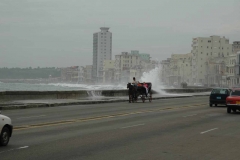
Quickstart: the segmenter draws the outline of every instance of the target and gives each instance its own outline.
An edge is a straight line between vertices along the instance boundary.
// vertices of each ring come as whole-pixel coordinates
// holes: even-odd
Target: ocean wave
[[[164,86],[161,85],[160,76],[159,77],[161,69],[158,67],[156,67],[156,68],[148,72],[144,72],[140,79],[138,80],[141,82],[151,82],[152,84],[152,89],[159,93],[160,94],[165,95],[167,94],[164,90],[163,92]]]

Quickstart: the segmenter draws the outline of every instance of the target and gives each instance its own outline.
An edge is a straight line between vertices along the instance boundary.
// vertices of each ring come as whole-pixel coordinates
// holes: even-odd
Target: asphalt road
[[[201,97],[194,97],[160,100],[155,100],[151,103],[114,103],[87,105],[69,106],[49,108],[4,111],[3,114],[8,116],[12,119],[14,127],[14,132],[8,146],[4,147],[0,147],[0,160],[45,160],[49,159],[54,160],[77,160],[81,159],[86,160],[90,159],[97,160],[130,159],[128,160],[139,159],[155,160],[164,159],[239,159],[240,137],[240,114],[227,114],[225,106],[213,107],[208,107],[208,97],[205,96]]]

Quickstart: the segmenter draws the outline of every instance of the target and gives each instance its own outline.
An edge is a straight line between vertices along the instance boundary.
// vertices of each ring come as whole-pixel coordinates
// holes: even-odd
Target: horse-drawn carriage
[[[129,95],[129,103],[130,103],[133,102],[131,103],[137,102],[139,98],[141,99],[144,104],[145,100],[149,100],[150,103],[152,100],[152,93],[151,89],[152,85],[150,82],[145,82],[147,83],[138,83],[138,85],[137,86],[130,83],[127,84],[127,87],[129,91],[128,93]]]

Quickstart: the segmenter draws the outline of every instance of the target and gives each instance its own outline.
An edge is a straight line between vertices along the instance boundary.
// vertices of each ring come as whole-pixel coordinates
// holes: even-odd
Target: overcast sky
[[[191,50],[191,42],[193,37],[208,37],[212,35],[224,36],[230,39],[230,42],[236,41],[240,41],[240,0],[146,0],[44,0],[0,0],[0,67],[53,67],[64,67],[78,65],[82,66],[92,64],[92,51],[93,33],[99,31],[102,26],[110,27],[110,30],[113,34],[113,43],[112,47],[113,55],[119,54],[124,51],[138,50],[142,53],[150,53],[153,59],[163,60],[170,57],[172,53],[177,54],[189,53]]]

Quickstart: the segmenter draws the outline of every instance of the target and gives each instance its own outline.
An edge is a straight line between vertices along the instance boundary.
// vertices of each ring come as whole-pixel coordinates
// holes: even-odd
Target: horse
[[[136,91],[135,87],[130,83],[127,84],[129,99],[129,103],[134,102],[134,100],[135,96],[133,96],[137,93],[135,93]]]

